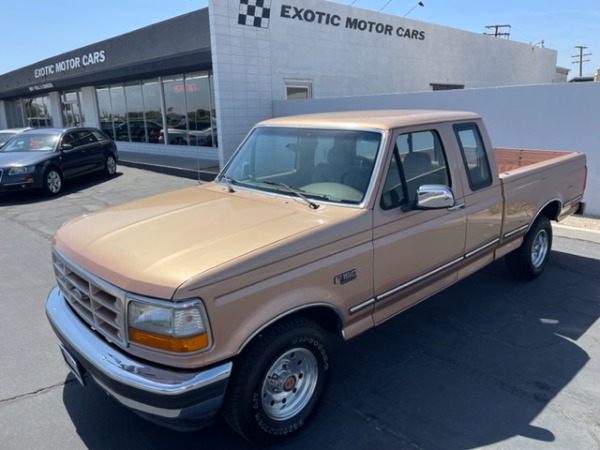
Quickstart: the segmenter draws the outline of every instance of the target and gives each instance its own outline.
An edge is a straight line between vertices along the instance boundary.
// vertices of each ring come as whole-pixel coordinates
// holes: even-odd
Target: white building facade
[[[320,0],[211,0],[209,4],[211,31],[211,46],[214,72],[218,122],[222,131],[223,155],[226,159],[255,121],[272,116],[271,101],[304,96],[315,98],[340,97],[460,88],[470,88],[553,83],[556,75],[557,51],[507,40]]]
[[[112,131],[121,150],[180,155],[193,152],[203,158],[225,163],[255,122],[273,116],[273,101],[303,98],[329,98],[439,90],[555,83],[557,51],[489,36],[321,0],[210,0],[207,8],[64,54],[0,76],[0,128],[26,125],[43,113],[57,126],[80,124],[100,126]],[[158,140],[158,129],[162,129],[166,137]]]

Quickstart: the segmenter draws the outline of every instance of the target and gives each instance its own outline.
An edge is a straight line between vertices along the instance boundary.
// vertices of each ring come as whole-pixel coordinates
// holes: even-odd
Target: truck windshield
[[[256,127],[221,173],[218,180],[230,184],[234,182],[237,187],[247,187],[286,195],[303,196],[311,199],[350,204],[360,204],[365,197],[382,137],[381,133],[369,131],[270,127]]]

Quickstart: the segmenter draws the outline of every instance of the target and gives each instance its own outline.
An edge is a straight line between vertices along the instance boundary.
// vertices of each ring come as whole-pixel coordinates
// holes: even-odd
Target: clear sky
[[[572,63],[579,51],[575,47],[581,45],[588,47],[584,52],[593,54],[583,58],[591,60],[583,64],[583,75],[592,75],[600,66],[600,0],[443,0],[423,0],[424,6],[417,6],[417,0],[331,0],[337,3],[403,16],[410,11],[409,18],[479,33],[495,31],[486,29],[486,25],[510,24],[510,40],[540,45],[543,40],[545,46],[558,51],[557,65],[570,69],[570,77],[579,76],[579,65]],[[60,54],[207,6],[207,0],[80,0],[76,2],[37,0],[30,0],[11,7],[10,13],[4,13],[0,33],[0,75]],[[303,4],[302,0],[289,0],[295,4]]]

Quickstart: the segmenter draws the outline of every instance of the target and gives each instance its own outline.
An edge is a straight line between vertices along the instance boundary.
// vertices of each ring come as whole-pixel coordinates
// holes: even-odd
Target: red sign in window
[[[172,89],[174,93],[191,92],[196,92],[198,91],[198,87],[197,83],[186,83],[185,85],[183,84],[179,84],[173,85]]]

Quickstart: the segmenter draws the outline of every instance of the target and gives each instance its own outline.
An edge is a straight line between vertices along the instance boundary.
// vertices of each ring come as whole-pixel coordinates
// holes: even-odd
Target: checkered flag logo
[[[238,24],[242,25],[246,25],[263,28],[268,28],[269,26],[271,0],[240,0],[240,6],[238,20]]]

